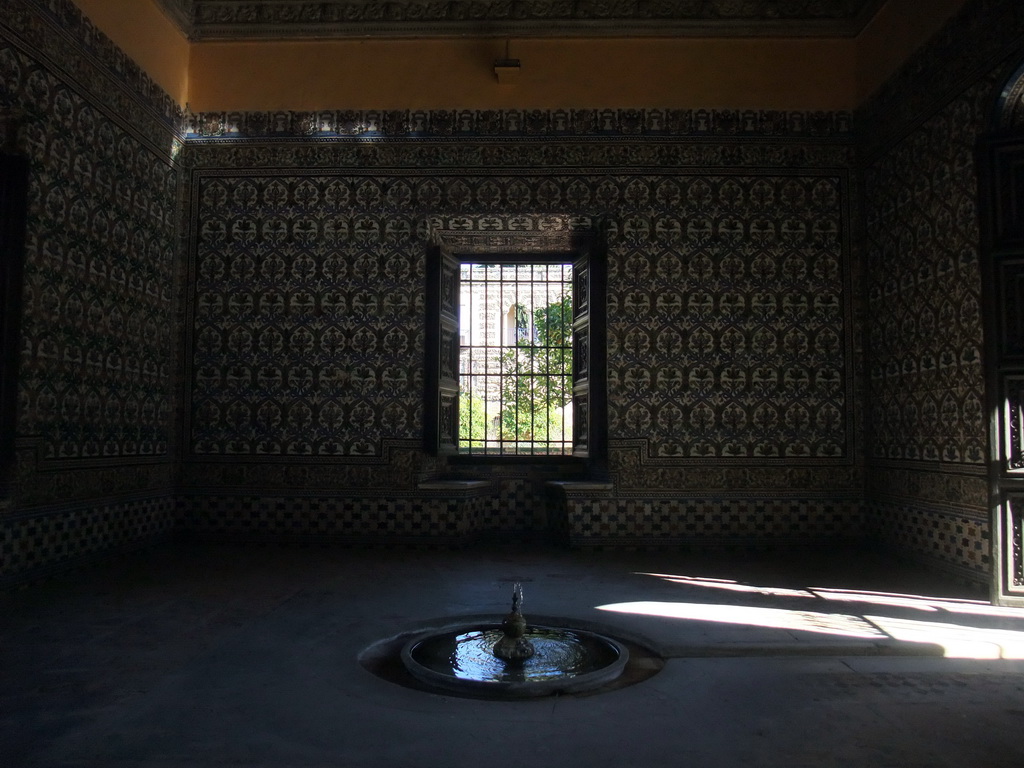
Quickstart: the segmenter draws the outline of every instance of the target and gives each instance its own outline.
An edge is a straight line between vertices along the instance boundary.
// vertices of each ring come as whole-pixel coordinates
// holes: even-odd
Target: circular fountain
[[[430,687],[460,694],[514,698],[589,691],[605,686],[621,675],[629,660],[629,651],[620,641],[586,630],[544,626],[528,626],[521,612],[522,588],[517,583],[513,589],[512,609],[501,623],[450,626],[414,637],[402,647],[401,658],[406,669],[419,681]]]

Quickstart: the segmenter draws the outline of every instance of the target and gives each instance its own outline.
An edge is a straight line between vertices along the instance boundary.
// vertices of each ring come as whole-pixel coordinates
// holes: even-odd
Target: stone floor
[[[1022,766],[1024,756],[1024,612],[997,608],[935,575],[875,553],[855,550],[781,555],[684,555],[676,553],[591,553],[492,547],[451,553],[230,545],[169,544],[0,597],[0,762],[1,766],[471,766],[873,766]],[[561,616],[642,643],[665,659],[662,671],[637,684],[598,694],[519,701],[482,701],[414,690],[371,674],[358,659],[374,643],[456,617],[504,614],[514,581],[524,583],[526,616]]]

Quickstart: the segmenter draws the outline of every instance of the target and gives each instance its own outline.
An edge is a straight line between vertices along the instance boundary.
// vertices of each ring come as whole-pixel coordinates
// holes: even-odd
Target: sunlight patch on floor
[[[656,577],[668,582],[688,586],[702,587],[744,593],[786,597],[813,597],[813,595],[805,589],[795,589],[780,587],[766,587],[744,584],[734,580],[716,579],[665,574],[639,572],[635,575],[643,575]]]
[[[845,615],[748,606],[654,601],[638,601],[597,606],[598,610],[644,616],[712,622],[741,625],[870,639],[883,639],[887,636],[861,617]]]
[[[634,572],[634,575],[651,576],[672,584],[770,597],[789,597],[816,598],[836,602],[862,603],[903,608],[929,612],[943,611],[960,614],[1024,619],[1024,608],[997,606],[983,600],[941,597],[913,594],[827,587],[817,587],[795,588],[757,585],[741,582],[736,580],[650,572]]]
[[[865,618],[891,637],[901,642],[922,643],[941,646],[945,657],[950,658],[975,659],[1024,659],[1024,632],[1011,630],[982,628],[880,616],[865,616]]]
[[[1024,619],[1024,609],[992,605],[986,601],[949,598],[940,598],[906,594],[812,587],[808,590],[815,595],[824,599],[836,601],[857,602],[904,607],[926,611],[944,611],[952,613]]]

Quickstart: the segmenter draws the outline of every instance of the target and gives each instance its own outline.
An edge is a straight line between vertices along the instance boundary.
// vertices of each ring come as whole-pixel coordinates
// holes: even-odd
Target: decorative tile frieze
[[[194,32],[195,0],[154,0],[166,15],[175,23],[185,36],[190,39],[194,39]]]
[[[375,169],[429,168],[435,173],[449,174],[481,169],[492,171],[534,167],[575,169],[768,168],[850,168],[857,155],[853,143],[809,142],[718,142],[610,140],[553,141],[524,139],[504,142],[450,141],[416,139],[392,142],[326,141],[295,142],[290,140],[270,141],[187,142],[187,149],[179,158],[179,165],[187,169],[256,168],[285,168],[306,169],[345,168],[357,173]]]
[[[349,489],[413,489],[423,477],[435,474],[437,470],[425,464],[420,449],[421,443],[419,439],[402,441],[390,439],[383,441],[380,454],[351,455],[339,454],[328,459],[312,457],[301,461],[285,461],[270,459],[252,460],[251,456],[241,456],[228,460],[204,459],[184,461],[181,480],[185,487],[212,489],[220,488],[247,489],[253,492],[277,489],[294,489],[315,488],[334,491]]]
[[[226,112],[184,113],[181,132],[188,139],[267,138],[318,138],[495,137],[499,138],[540,136],[551,137],[625,136],[786,138],[801,139],[851,139],[853,131],[851,112],[676,109],[623,109],[513,110],[331,110],[312,112]]]
[[[851,168],[857,153],[852,142],[705,142],[681,140],[664,142],[622,139],[568,141],[524,138],[498,142],[468,140],[455,142],[418,139],[391,142],[255,140],[201,142],[189,141],[178,162],[183,168],[195,170],[233,168],[349,169],[357,173],[375,169],[430,169],[439,176],[486,169],[490,172],[537,167],[552,169],[622,169]]]
[[[1024,5],[1014,0],[967,0],[962,9],[950,19],[938,33],[907,60],[896,74],[888,80],[857,113],[858,124],[862,129],[866,157],[871,157],[882,152],[969,90],[981,83],[985,92],[986,114],[991,107],[998,71],[1003,69],[1004,61],[1018,59],[1024,37]],[[1001,110],[1007,130],[1021,112],[1019,108]]]
[[[619,440],[611,439],[609,468],[617,489],[633,495],[658,494],[670,489],[683,493],[707,492],[748,494],[795,493],[806,495],[830,495],[855,492],[863,488],[864,473],[863,468],[834,461],[800,461],[791,458],[772,462],[760,460],[717,458],[713,460],[670,458],[653,454],[651,448],[658,444],[648,439]]]
[[[965,516],[983,520],[988,519],[988,480],[982,468],[969,466],[934,468],[915,462],[905,462],[901,465],[891,466],[874,465],[869,468],[867,492],[870,499],[884,499],[889,503],[916,503],[939,509],[954,510]]]
[[[455,0],[443,3],[425,3],[414,0],[329,0],[325,2],[283,0],[255,3],[232,0],[158,0],[184,31],[196,40],[350,37],[411,37],[459,35],[542,36],[578,37],[583,36],[713,35],[854,36],[862,29],[879,5],[881,0],[837,0],[825,3],[808,0],[794,0],[782,4],[768,0],[684,2],[647,3],[553,3],[540,0],[523,0],[513,4],[496,0]]]
[[[9,91],[31,116],[44,120],[54,107],[36,91],[37,82],[28,77],[38,63],[89,102],[92,107],[123,127],[137,132],[137,138],[169,156],[173,140],[182,120],[182,109],[152,79],[86,17],[72,0],[6,0],[3,14],[0,18],[0,39],[9,41],[16,49],[34,61],[26,72],[24,62],[5,52],[0,60],[0,70],[9,73],[0,92]]]
[[[143,493],[163,494],[174,484],[174,473],[166,457],[124,457],[87,460],[78,458],[54,460],[45,458],[45,442],[39,437],[17,440],[16,463],[10,490],[19,507],[31,507],[57,503],[77,502],[94,498]]]

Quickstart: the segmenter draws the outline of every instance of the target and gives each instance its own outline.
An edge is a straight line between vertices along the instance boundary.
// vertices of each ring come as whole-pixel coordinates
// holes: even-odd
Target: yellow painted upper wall
[[[190,43],[152,0],[74,0],[85,14],[180,104],[189,103],[194,111],[357,109],[662,107],[827,110],[854,109],[874,93],[966,0],[889,0],[856,39],[673,38],[557,39],[544,38],[512,40],[509,54],[523,62],[518,85],[499,85],[493,71],[494,60],[505,56],[505,40],[490,38],[454,38],[415,40],[363,40],[222,42]]]
[[[910,55],[930,39],[948,19],[963,7],[967,0],[888,0],[857,38],[857,54],[858,104],[863,103],[897,71]]]
[[[181,106],[188,101],[188,64],[190,45],[182,33],[157,7],[152,0],[74,0],[84,14]]]
[[[191,57],[189,101],[193,110],[309,110],[335,108],[360,109],[662,107],[786,109],[850,109],[856,97],[854,41],[841,39],[532,39],[511,41],[509,56],[521,59],[521,74],[517,86],[498,85],[493,69],[494,60],[505,56],[504,40],[462,38],[425,40],[356,40],[193,44]]]

